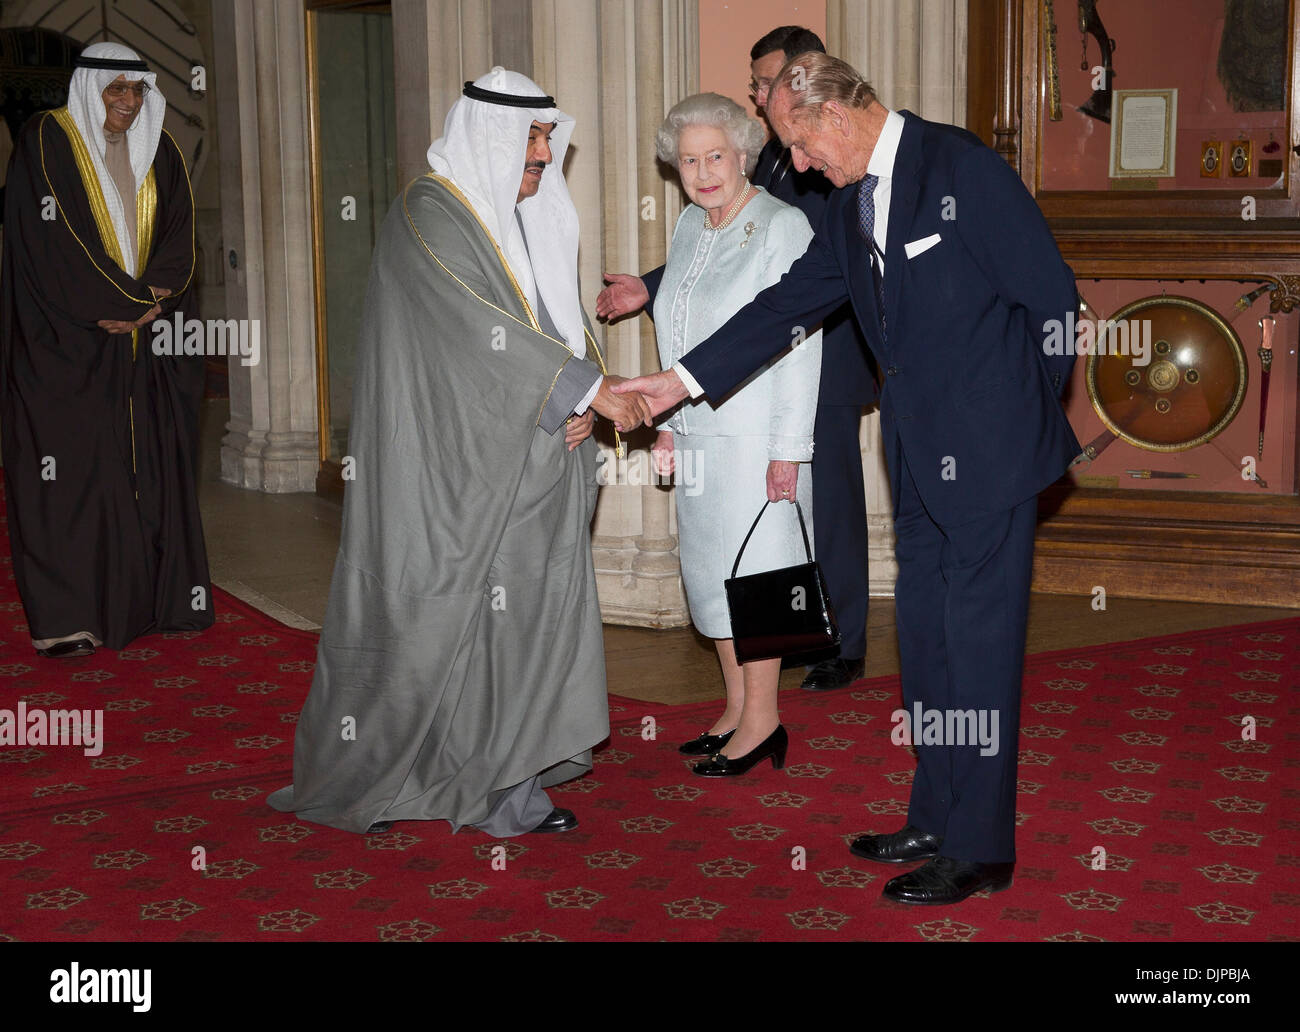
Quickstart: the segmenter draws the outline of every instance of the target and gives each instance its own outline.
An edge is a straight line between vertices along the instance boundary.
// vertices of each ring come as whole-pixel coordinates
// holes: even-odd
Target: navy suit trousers
[[[1036,495],[1011,509],[955,525],[937,525],[923,505],[901,449],[901,494],[895,526],[899,569],[895,599],[904,706],[910,717],[919,701],[923,712],[940,711],[945,733],[957,725],[948,715],[971,710],[990,729],[997,722],[997,752],[986,756],[979,744],[955,744],[958,736],[947,733],[941,743],[924,744],[923,727],[910,726],[918,757],[907,822],[942,839],[941,855],[960,860],[991,863],[1014,861],[1019,714],[1028,604],[1037,511]]]

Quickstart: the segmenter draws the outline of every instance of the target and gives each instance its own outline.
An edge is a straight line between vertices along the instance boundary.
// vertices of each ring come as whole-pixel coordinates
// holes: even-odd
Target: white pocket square
[[[941,238],[940,234],[936,233],[924,238],[911,242],[905,244],[905,251],[906,257],[910,260],[929,249],[939,242]]]

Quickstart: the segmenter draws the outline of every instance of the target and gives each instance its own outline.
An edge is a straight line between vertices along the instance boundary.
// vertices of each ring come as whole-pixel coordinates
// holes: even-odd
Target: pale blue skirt
[[[675,489],[681,569],[690,613],[695,627],[708,638],[726,639],[732,636],[724,586],[746,533],[766,501],[767,436],[719,437],[675,434],[674,442],[678,451]],[[738,576],[805,563],[806,557],[795,506],[781,501],[769,507],[745,549]],[[809,540],[814,550],[811,463],[800,463],[796,493],[803,512]]]

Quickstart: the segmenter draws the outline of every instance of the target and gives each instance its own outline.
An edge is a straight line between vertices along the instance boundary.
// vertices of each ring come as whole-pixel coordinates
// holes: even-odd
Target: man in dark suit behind
[[[812,52],[792,58],[773,82],[768,117],[800,169],[816,168],[837,188],[811,248],[786,274],[670,370],[620,385],[644,393],[656,414],[690,395],[718,398],[782,348],[774,326],[812,323],[848,298],[883,371],[882,432],[893,492],[899,570],[896,609],[906,722],[894,713],[896,743],[905,727],[919,754],[906,827],[892,834],[861,835],[850,847],[855,854],[880,863],[929,862],[887,883],[884,897],[907,903],[954,903],[977,891],[1009,888],[1013,870],[1020,690],[1038,492],[1058,478],[1080,448],[1058,402],[1074,356],[1047,357],[1043,337],[1078,306],[1074,282],[1036,205],[1013,170],[971,133],[884,108],[860,74],[842,61]]]
[[[848,685],[863,675],[869,593],[865,496],[859,435],[863,407],[876,403],[877,391],[866,343],[846,301],[822,323],[822,369],[814,434],[815,447],[812,464],[814,543],[842,636],[838,655],[824,656],[808,672],[801,686],[810,690],[830,690]],[[760,151],[751,181],[782,201],[802,209],[815,231],[822,221],[832,190],[831,183],[811,168],[795,169],[791,153],[775,135]],[[765,34],[751,47],[751,89],[756,107],[765,109],[771,83],[790,57],[803,52],[825,52],[818,35],[800,26],[781,26]],[[610,284],[597,299],[597,314],[604,318],[618,317],[643,308],[651,312],[663,271],[662,266],[640,277],[614,273],[605,277]]]

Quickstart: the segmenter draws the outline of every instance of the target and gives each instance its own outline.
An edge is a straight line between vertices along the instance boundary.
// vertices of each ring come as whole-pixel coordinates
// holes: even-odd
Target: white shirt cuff
[[[575,415],[582,415],[588,408],[596,396],[604,380],[604,376],[598,376],[591,388],[574,410]]]
[[[682,383],[688,391],[691,398],[696,400],[705,394],[703,389],[694,378],[679,361],[671,366],[672,371],[676,372]]]

